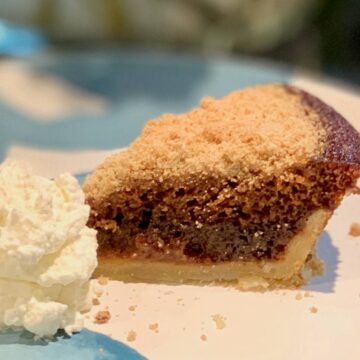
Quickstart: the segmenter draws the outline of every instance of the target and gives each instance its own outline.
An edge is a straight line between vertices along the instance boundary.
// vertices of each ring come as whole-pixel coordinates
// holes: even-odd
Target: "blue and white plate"
[[[104,294],[86,319],[86,329],[70,338],[61,334],[52,342],[35,342],[28,333],[0,333],[0,359],[142,359],[278,359],[338,359],[345,355],[352,360],[360,358],[359,326],[360,322],[360,240],[347,235],[351,222],[360,221],[360,204],[356,197],[350,197],[343,202],[319,241],[319,254],[326,262],[326,275],[314,279],[306,289],[299,291],[275,291],[264,293],[245,293],[219,287],[174,286],[137,284],[125,284],[113,281],[104,287]],[[202,97],[208,95],[219,97],[235,89],[266,82],[289,82],[313,93],[332,105],[359,129],[360,98],[356,92],[322,79],[316,79],[286,68],[278,67],[252,59],[203,59],[190,56],[162,55],[133,51],[100,51],[91,53],[83,52],[66,54],[48,53],[36,56],[27,62],[0,61],[0,159],[11,158],[30,163],[37,173],[51,177],[65,171],[75,174],[80,180],[109,154],[113,151],[127,146],[140,132],[146,121],[165,112],[184,112],[197,105]],[[98,325],[93,323],[93,314],[108,307],[113,317],[107,324]],[[214,316],[223,318],[224,328],[218,330]],[[317,307],[317,313],[310,312],[310,307]]]

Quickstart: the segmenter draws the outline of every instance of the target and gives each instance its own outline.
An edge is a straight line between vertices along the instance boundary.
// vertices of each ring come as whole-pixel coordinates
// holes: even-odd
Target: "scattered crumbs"
[[[134,311],[136,310],[137,306],[138,305],[132,305],[128,307],[128,310],[133,312]]]
[[[86,320],[87,319],[90,319],[90,315],[85,315]]]
[[[111,316],[110,312],[107,310],[103,310],[105,311],[100,311],[96,313],[94,323],[98,324],[102,324],[106,323],[110,320]]]
[[[303,295],[299,292],[298,292],[295,297],[296,300],[302,300],[303,299]]]
[[[284,292],[282,292],[282,295],[285,296],[287,294],[284,290]]]
[[[174,291],[167,291],[163,294],[168,295],[174,294]]]
[[[109,296],[109,292],[104,293],[107,295],[105,296]]]
[[[181,329],[184,331],[187,329],[184,327]]]
[[[130,330],[127,335],[127,341],[132,342],[136,340],[137,334],[134,330]]]
[[[307,290],[304,294],[304,297],[311,298],[309,297],[313,297],[313,295],[308,291]]]
[[[104,348],[101,347],[97,350],[100,352],[104,352]]]
[[[117,318],[121,315],[118,314],[116,314],[115,317]]]
[[[177,301],[179,303],[183,301],[183,298],[178,298]]]
[[[109,307],[107,306],[106,305],[105,310],[109,310]]]
[[[116,299],[113,301],[118,302],[119,302],[119,299]]]
[[[103,290],[97,287],[95,287],[94,290],[95,295],[99,298],[102,296],[103,292]]]
[[[97,279],[97,280],[100,285],[107,285],[109,281],[109,278],[102,275]]]
[[[214,314],[216,315],[212,315],[212,319],[215,323],[216,327],[216,329],[221,330],[225,328],[226,324],[225,319],[226,321],[226,318],[219,314]]]
[[[92,301],[92,305],[96,306],[100,304],[100,302],[98,298],[93,298]]]
[[[156,333],[158,333],[159,332],[158,323],[154,323],[149,325],[149,329],[155,332]]]
[[[202,341],[206,341],[207,340],[207,336],[203,334],[200,336],[200,338]]]
[[[199,300],[199,297],[194,297],[194,300]]]
[[[350,235],[355,237],[360,236],[360,223],[354,223],[350,225],[349,235]]]
[[[318,312],[318,308],[314,306],[311,306],[309,309],[311,313],[315,313],[314,314]]]

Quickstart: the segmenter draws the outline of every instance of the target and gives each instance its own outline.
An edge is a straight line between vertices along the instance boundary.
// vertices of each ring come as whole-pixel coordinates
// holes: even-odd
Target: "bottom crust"
[[[331,210],[318,210],[309,217],[303,230],[293,237],[290,241],[285,254],[281,260],[266,260],[226,262],[214,264],[174,263],[146,260],[148,261],[117,257],[99,257],[99,264],[94,276],[104,275],[114,280],[120,280],[126,282],[165,283],[170,284],[210,284],[236,287],[241,290],[263,290],[271,288],[296,288],[303,285],[314,275],[321,275],[323,271],[322,262],[316,257],[315,250],[316,241],[332,214]]]

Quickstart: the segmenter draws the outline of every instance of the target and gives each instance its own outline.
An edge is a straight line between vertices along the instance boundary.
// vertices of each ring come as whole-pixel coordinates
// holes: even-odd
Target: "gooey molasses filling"
[[[290,239],[303,228],[308,217],[318,209],[335,209],[347,189],[355,186],[356,176],[350,169],[344,169],[344,165],[322,165],[313,162],[308,167],[293,169],[284,180],[273,178],[262,181],[249,190],[235,179],[208,178],[205,182],[196,178],[181,181],[181,186],[172,187],[177,181],[171,181],[171,187],[162,182],[149,189],[143,183],[122,193],[114,194],[103,214],[98,214],[99,221],[92,215],[89,225],[97,229],[99,233],[100,251],[125,256],[135,256],[139,259],[151,258],[161,260],[174,259],[218,262],[231,260],[280,259]]]

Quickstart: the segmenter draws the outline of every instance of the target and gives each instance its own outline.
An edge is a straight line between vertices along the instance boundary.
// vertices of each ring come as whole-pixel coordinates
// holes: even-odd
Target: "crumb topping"
[[[310,312],[314,314],[318,312],[318,308],[314,306],[312,306],[309,308]]]
[[[87,179],[84,188],[88,196],[103,198],[125,186],[127,178],[151,179],[155,176],[159,179],[169,176],[182,176],[186,174],[210,174],[217,173],[227,176],[250,177],[259,172],[267,174],[278,173],[293,164],[303,164],[313,156],[320,155],[324,147],[325,131],[322,126],[317,113],[302,103],[299,95],[290,93],[283,85],[272,84],[259,86],[232,93],[219,100],[208,97],[202,100],[200,107],[182,115],[166,114],[147,123],[141,135],[129,148],[110,157]]]

